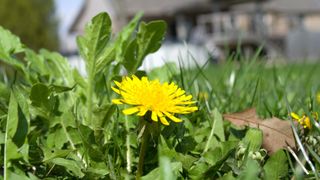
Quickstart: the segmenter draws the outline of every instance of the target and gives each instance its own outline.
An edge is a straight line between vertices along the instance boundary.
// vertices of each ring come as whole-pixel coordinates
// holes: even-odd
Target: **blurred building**
[[[237,48],[240,41],[241,47],[245,54],[252,55],[259,46],[263,45],[263,53],[272,57],[279,56],[293,60],[300,60],[307,59],[316,60],[320,58],[320,1],[316,0],[271,0],[263,2],[253,2],[240,4],[232,6],[226,11],[218,11],[205,15],[199,16],[198,20],[199,24],[197,34],[201,34],[203,39],[211,39],[206,41],[208,47],[217,47],[220,49],[229,49],[233,50]]]
[[[65,45],[63,52],[70,53],[76,52],[75,36],[83,33],[84,26],[93,16],[102,11],[107,11],[112,19],[114,32],[118,32],[137,12],[142,11],[144,12],[143,20],[163,19],[167,21],[168,26],[166,42],[177,43],[186,42],[193,44],[193,46],[204,46],[214,56],[221,59],[225,56],[224,52],[231,53],[240,47],[246,56],[250,56],[256,52],[258,47],[263,47],[262,53],[270,57],[278,56],[285,57],[292,59],[299,59],[303,58],[316,59],[320,57],[320,37],[320,0],[208,0],[164,0],[160,1],[152,0],[85,0],[83,5],[75,20],[69,29],[69,34],[71,41]]]
[[[167,36],[166,40],[173,41],[186,41],[190,40],[191,34],[197,25],[197,19],[199,15],[211,13],[214,8],[225,9],[231,5],[249,1],[251,0],[162,0],[161,2],[156,0],[85,0],[77,16],[69,29],[69,35],[72,36],[82,34],[84,30],[85,24],[91,20],[91,18],[100,12],[107,11],[112,20],[113,31],[117,32],[139,12],[144,12],[143,20],[147,21],[161,19],[166,21],[168,25]],[[71,51],[76,48],[71,45],[65,48],[66,51]]]
[[[168,25],[166,42],[157,53],[147,56],[146,62],[145,60],[143,66],[146,69],[163,65],[167,61],[175,61],[178,65],[178,59],[189,59],[190,64],[194,64],[194,59],[197,59],[197,63],[202,64],[206,63],[209,56],[206,50],[196,45],[189,44],[187,47],[183,42],[188,41],[195,26],[196,28],[197,18],[200,14],[211,13],[213,0],[163,0],[161,1],[151,0],[85,0],[81,9],[69,29],[67,41],[64,45],[62,52],[66,55],[70,56],[71,63],[80,68],[84,73],[83,64],[77,54],[77,50],[75,38],[78,35],[83,33],[85,25],[94,16],[100,12],[105,11],[109,14],[112,20],[113,32],[117,33],[137,12],[144,12],[143,20],[146,21],[161,19],[165,20]],[[234,0],[226,0],[224,2],[231,2]]]

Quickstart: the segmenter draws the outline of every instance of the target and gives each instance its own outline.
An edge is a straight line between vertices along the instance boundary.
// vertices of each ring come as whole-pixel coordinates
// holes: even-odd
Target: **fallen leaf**
[[[268,151],[268,154],[272,154],[278,150],[289,146],[292,148],[296,147],[294,136],[292,131],[290,122],[275,117],[263,120],[258,117],[256,113],[256,108],[252,108],[245,111],[237,113],[227,114],[223,115],[224,119],[225,119],[238,126],[247,126],[261,129],[263,133],[263,142],[262,146]]]

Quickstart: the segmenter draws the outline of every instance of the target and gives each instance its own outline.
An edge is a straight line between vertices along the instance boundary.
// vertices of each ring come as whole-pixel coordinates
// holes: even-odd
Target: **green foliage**
[[[20,1],[0,0],[0,25],[18,35],[26,45],[30,47],[35,50],[38,50],[42,48],[46,48],[52,50],[58,50],[59,46],[57,26],[58,24],[55,18],[55,4],[54,0],[43,1],[39,0]],[[16,44],[13,41],[12,44]]]
[[[12,33],[0,26],[0,36],[3,37],[0,41],[0,58],[4,61],[10,65],[11,65],[18,69],[23,69],[23,67],[22,63],[15,59],[10,56],[16,53],[18,53],[23,51],[23,48],[19,38],[13,35]]]
[[[265,173],[265,179],[270,179],[270,180],[274,179],[278,179],[285,178],[288,174],[288,162],[287,157],[284,151],[283,150],[279,150],[279,151],[275,153],[270,157],[266,163],[263,168]]]
[[[124,65],[127,70],[131,73],[135,73],[135,71],[142,63],[142,62],[146,55],[156,52],[160,47],[166,30],[166,23],[163,21],[154,21],[147,24],[142,22],[139,27],[138,33],[137,34],[137,38],[133,39],[129,44],[124,54]]]
[[[145,180],[150,180],[148,179],[161,180],[166,179],[171,180],[176,179],[182,171],[182,163],[180,162],[175,162],[171,163],[169,158],[164,156],[159,158],[159,167],[153,170],[145,176],[140,179]]]
[[[284,149],[270,155],[263,147],[263,132],[257,128],[238,128],[223,119],[223,114],[243,110],[252,106],[257,107],[261,116],[277,116],[287,120],[287,107],[299,112],[303,110],[308,113],[319,110],[318,104],[313,101],[320,86],[317,75],[305,74],[296,66],[270,68],[256,62],[227,62],[226,64],[212,67],[195,69],[177,68],[172,64],[156,69],[149,73],[137,70],[147,55],[158,50],[164,37],[166,26],[163,21],[139,22],[142,14],[138,14],[117,36],[112,36],[109,14],[101,13],[94,17],[88,24],[84,35],[77,37],[79,51],[86,64],[87,76],[82,77],[76,69],[71,69],[66,59],[57,53],[41,50],[37,53],[22,44],[18,38],[0,26],[0,61],[7,65],[0,75],[0,147],[3,154],[0,158],[5,179],[133,179],[137,173],[142,132],[149,131],[151,135],[147,142],[141,179],[276,179],[281,178],[288,179],[300,173],[293,168],[297,164]],[[143,125],[147,123],[134,116],[126,116],[110,101],[117,96],[111,90],[113,79],[121,80],[122,70],[130,74],[143,75],[169,82],[174,81],[192,94],[200,110],[190,115],[181,116],[183,123],[171,123],[169,127],[154,123],[151,129],[143,129]],[[309,131],[305,130],[298,133],[306,136],[306,149],[310,154],[310,165],[305,167],[311,172],[311,164],[319,168],[319,158],[316,152],[319,131],[316,127]],[[317,71],[318,66],[310,67],[305,65],[306,69]],[[305,89],[311,89],[314,91],[305,93]],[[309,177],[317,177],[310,173]]]

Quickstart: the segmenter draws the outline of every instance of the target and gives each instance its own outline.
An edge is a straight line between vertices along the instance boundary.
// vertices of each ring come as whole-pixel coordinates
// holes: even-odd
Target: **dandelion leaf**
[[[265,177],[263,177],[267,180],[279,179],[284,178],[287,176],[288,172],[288,162],[287,157],[284,151],[283,150],[279,150],[273,154],[268,160],[264,166],[263,168],[265,173]]]
[[[164,37],[166,29],[166,23],[163,21],[153,21],[149,23],[142,22],[139,27],[138,33],[136,38],[132,40],[131,41],[127,48],[125,53],[124,54],[124,65],[127,70],[131,73],[134,73],[142,63],[143,60],[148,54],[156,52],[161,46],[162,41]]]

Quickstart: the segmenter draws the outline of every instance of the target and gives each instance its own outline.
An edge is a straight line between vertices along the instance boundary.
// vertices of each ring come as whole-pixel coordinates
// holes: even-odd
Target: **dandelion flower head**
[[[166,82],[162,84],[157,80],[150,80],[146,77],[139,78],[133,75],[132,77],[124,77],[121,82],[114,81],[117,87],[112,87],[113,91],[122,96],[122,99],[114,99],[111,101],[115,104],[126,104],[131,105],[131,107],[123,110],[123,113],[127,115],[135,114],[135,113],[139,116],[145,116],[148,111],[151,112],[151,118],[154,122],[160,120],[161,123],[165,125],[169,125],[168,118],[174,122],[181,122],[182,120],[176,117],[175,114],[186,114],[191,113],[199,109],[194,105],[195,101],[192,101],[192,95],[186,95],[184,90],[180,89],[174,82],[170,83],[170,84]]]

